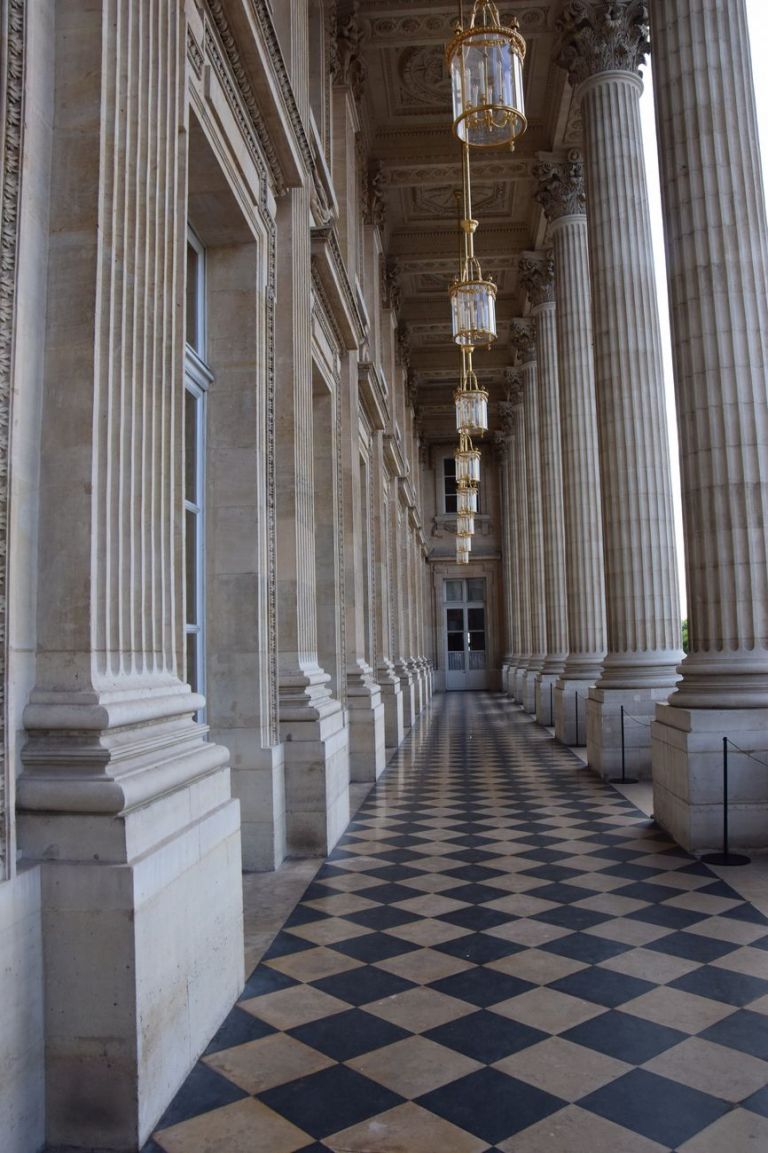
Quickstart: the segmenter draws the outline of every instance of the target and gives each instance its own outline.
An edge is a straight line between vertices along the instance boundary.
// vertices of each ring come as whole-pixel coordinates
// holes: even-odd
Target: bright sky
[[[680,577],[681,616],[686,617],[686,596],[684,572],[682,523],[678,461],[678,446],[674,404],[671,346],[669,331],[668,304],[655,128],[652,99],[652,65],[644,70],[645,91],[641,103],[651,214],[660,316],[671,447],[673,483]],[[758,68],[754,74],[755,95],[761,147],[764,189],[768,188],[768,70]],[[759,57],[758,46],[765,48],[768,44],[768,3],[764,0],[746,0],[754,70],[754,63]]]

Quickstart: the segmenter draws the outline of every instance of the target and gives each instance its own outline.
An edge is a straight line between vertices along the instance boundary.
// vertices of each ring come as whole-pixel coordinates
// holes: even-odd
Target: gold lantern
[[[478,510],[477,487],[464,482],[456,485],[457,507],[457,516],[471,515],[474,517]]]
[[[479,261],[474,253],[474,234],[479,223],[471,216],[471,194],[468,150],[466,145],[463,150],[463,212],[459,223],[461,240],[459,275],[452,284],[449,291],[451,302],[453,340],[464,349],[485,345],[490,346],[496,339],[496,286],[493,280],[484,276]]]
[[[456,471],[456,479],[457,487],[463,485],[478,485],[480,478],[480,451],[474,448],[469,436],[465,433],[460,433],[459,446],[454,455]]]
[[[526,47],[516,19],[512,19],[509,26],[502,26],[496,4],[488,0],[475,0],[468,27],[464,28],[462,19],[445,52],[450,73],[453,103],[453,129],[457,137],[466,145],[474,147],[495,147],[507,145],[512,149],[527,127],[524,109],[523,70]]]
[[[488,429],[488,392],[480,387],[472,366],[472,348],[462,350],[462,374],[459,388],[454,391],[454,398],[456,413],[457,431],[473,435],[485,433]]]

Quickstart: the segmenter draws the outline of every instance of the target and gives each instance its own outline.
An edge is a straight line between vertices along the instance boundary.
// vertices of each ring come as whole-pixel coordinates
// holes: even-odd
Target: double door
[[[486,617],[486,578],[469,578],[465,579],[445,579],[444,584],[444,598],[446,691],[482,690],[487,688]]]

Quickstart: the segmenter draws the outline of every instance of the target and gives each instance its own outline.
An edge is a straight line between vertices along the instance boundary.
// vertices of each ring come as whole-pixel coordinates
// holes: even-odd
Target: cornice
[[[321,284],[331,313],[341,335],[345,347],[350,350],[357,349],[366,337],[366,328],[357,306],[354,293],[346,271],[334,228],[326,226],[311,229],[311,254],[312,266]]]

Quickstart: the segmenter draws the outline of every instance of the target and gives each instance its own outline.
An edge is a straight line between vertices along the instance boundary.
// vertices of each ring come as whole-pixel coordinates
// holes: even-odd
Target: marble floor
[[[668,1153],[763,1153],[768,1147],[768,918],[722,878],[671,843],[633,802],[595,778],[573,754],[498,694],[450,694],[435,699],[263,955],[236,1005],[158,1125],[144,1153]]]

